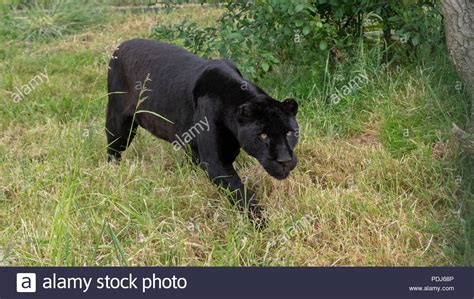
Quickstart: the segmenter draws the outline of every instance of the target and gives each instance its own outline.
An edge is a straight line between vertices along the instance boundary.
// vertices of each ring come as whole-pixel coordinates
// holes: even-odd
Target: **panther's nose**
[[[289,153],[285,153],[287,154],[279,155],[277,158],[277,162],[282,163],[280,164],[284,164],[290,162],[292,159]]]

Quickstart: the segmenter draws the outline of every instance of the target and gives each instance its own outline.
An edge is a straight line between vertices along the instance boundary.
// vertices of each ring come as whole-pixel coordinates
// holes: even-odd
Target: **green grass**
[[[63,0],[57,1],[29,2],[29,5],[22,6],[21,4],[2,5],[0,11],[1,22],[0,25],[0,40],[9,40],[14,39],[18,40],[37,41],[58,38],[64,35],[72,34],[101,23],[105,16],[105,6],[99,5],[99,1],[79,1]],[[11,9],[13,8],[22,8],[20,9]]]
[[[300,164],[286,181],[274,180],[251,158],[243,153],[236,163],[241,176],[265,205],[270,227],[262,232],[255,231],[249,221],[231,206],[225,196],[209,182],[203,171],[189,163],[183,152],[175,152],[170,145],[141,130],[120,164],[107,164],[104,125],[107,60],[115,44],[130,38],[149,36],[151,27],[158,23],[171,24],[189,18],[206,27],[221,13],[213,8],[190,7],[170,14],[117,14],[87,22],[71,31],[29,39],[16,34],[4,34],[1,38],[9,45],[0,50],[0,213],[0,264],[7,265],[472,265],[472,186],[472,163],[461,156],[449,133],[451,122],[464,123],[467,115],[467,97],[455,88],[457,78],[447,58],[441,54],[423,57],[414,62],[406,61],[389,75],[378,63],[379,51],[362,44],[346,64],[327,68],[323,65],[284,65],[260,80],[259,84],[276,98],[295,97],[300,101],[299,121],[302,128],[302,136],[297,148]],[[335,105],[328,102],[328,96],[347,82],[360,70],[366,70],[370,81]],[[12,92],[46,68],[51,81],[40,85],[18,103],[12,102]],[[7,28],[7,32],[16,32],[17,28]]]

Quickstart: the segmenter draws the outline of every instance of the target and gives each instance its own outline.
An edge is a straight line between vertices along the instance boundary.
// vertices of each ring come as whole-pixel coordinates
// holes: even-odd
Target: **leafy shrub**
[[[194,23],[186,21],[176,26],[167,27],[159,25],[155,27],[151,37],[168,40],[181,40],[184,46],[208,58],[217,55],[221,57],[231,57],[240,67],[247,74],[254,78],[269,71],[274,64],[279,64],[281,59],[289,59],[297,54],[299,59],[304,58],[304,51],[316,49],[314,44],[304,42],[310,33],[319,36],[329,33],[331,28],[323,28],[318,31],[311,32],[310,27],[314,26],[319,28],[323,27],[323,23],[312,20],[312,7],[305,1],[295,2],[273,1],[272,5],[267,5],[260,2],[252,3],[240,0],[226,3],[224,13],[220,19],[217,27],[200,28]]]
[[[408,49],[410,54],[421,44],[437,45],[442,37],[439,32],[441,18],[434,0],[396,2],[390,1],[358,0],[299,0],[291,1],[269,0],[251,2],[241,0],[225,2],[224,11],[217,27],[200,28],[194,23],[186,21],[176,26],[167,26],[157,25],[152,32],[152,37],[167,40],[181,40],[185,46],[208,58],[215,55],[232,58],[247,74],[256,79],[262,74],[267,72],[282,61],[297,61],[301,64],[308,64],[315,60],[325,59],[328,50],[336,59],[341,56],[341,51],[352,49],[365,34],[386,40],[387,52],[393,40],[399,40],[400,49]]]

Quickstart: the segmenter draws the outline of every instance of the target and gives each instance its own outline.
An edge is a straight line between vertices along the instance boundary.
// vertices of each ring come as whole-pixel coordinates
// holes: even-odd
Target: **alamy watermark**
[[[18,103],[33,91],[40,85],[44,83],[44,82],[49,83],[49,76],[48,76],[46,68],[45,68],[43,73],[40,72],[40,73],[36,75],[27,82],[21,85],[21,87],[16,86],[15,88],[15,92],[12,92],[12,98],[13,102]]]
[[[315,215],[309,214],[305,214],[302,218],[293,223],[290,228],[285,231],[281,234],[275,239],[270,242],[268,246],[271,248],[272,247],[283,244],[287,243],[294,237],[300,233],[307,230],[311,227],[313,226],[317,219]]]
[[[366,84],[370,81],[366,72],[364,71],[363,71],[354,76],[349,82],[344,85],[339,89],[336,86],[335,91],[335,92],[330,95],[330,100],[332,104],[337,104],[343,99],[352,93],[356,91]]]
[[[194,139],[196,136],[205,131],[209,132],[210,128],[210,126],[207,117],[204,117],[204,120],[200,120],[197,122],[186,131],[180,135],[176,134],[175,135],[176,139],[172,143],[173,147],[175,150],[179,150]]]

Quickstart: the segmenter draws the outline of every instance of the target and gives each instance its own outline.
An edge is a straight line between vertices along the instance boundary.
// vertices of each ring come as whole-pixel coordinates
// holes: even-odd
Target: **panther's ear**
[[[285,112],[289,113],[290,115],[294,116],[297,114],[298,108],[298,106],[297,101],[291,98],[288,98],[283,101],[283,105]]]
[[[255,116],[256,109],[256,105],[252,103],[246,103],[244,104],[243,104],[238,107],[237,118],[239,123],[244,123],[254,118]]]
[[[240,92],[241,80],[238,80],[233,74],[229,72],[229,66],[226,66],[231,62],[218,60],[209,61],[198,77],[193,88],[193,95],[195,100],[201,96],[210,95],[214,95],[223,97],[228,96],[232,93]]]
[[[222,79],[222,72],[217,68],[212,66],[207,66],[199,75],[197,80],[193,89],[193,94],[195,101],[199,97],[210,94],[215,94],[220,92],[220,85],[222,85],[217,83],[224,81]]]

